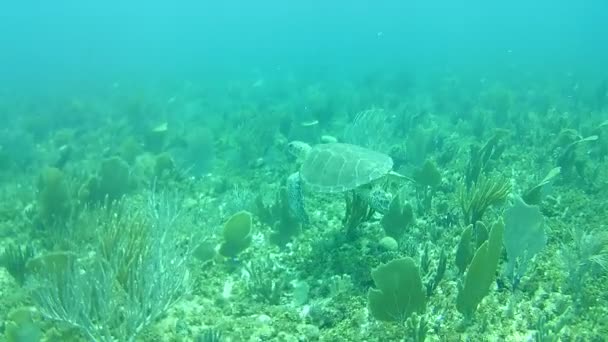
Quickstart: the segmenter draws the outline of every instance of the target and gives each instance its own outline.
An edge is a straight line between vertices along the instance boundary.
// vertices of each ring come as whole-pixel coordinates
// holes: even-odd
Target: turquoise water
[[[605,341],[608,335],[608,214],[608,71],[608,6],[600,1],[551,1],[492,3],[477,1],[235,1],[29,2],[0,5],[0,320],[0,336],[7,341]]]
[[[205,1],[182,1],[175,3],[153,1],[143,2],[31,3],[4,5],[1,27],[3,50],[1,63],[3,76],[23,80],[23,76],[84,81],[108,78],[164,77],[180,79],[205,75],[212,72],[252,76],[256,70],[268,77],[304,70],[321,72],[331,78],[349,71],[373,72],[379,69],[392,73],[397,69],[426,74],[431,71],[485,74],[510,73],[514,70],[542,71],[551,74],[582,71],[597,73],[606,57],[605,8],[601,1],[561,2],[540,1],[493,4],[477,1],[447,3],[443,1],[416,2],[390,1],[379,2],[355,1],[350,3],[317,1],[292,4],[279,1],[246,2],[242,1],[209,2]]]

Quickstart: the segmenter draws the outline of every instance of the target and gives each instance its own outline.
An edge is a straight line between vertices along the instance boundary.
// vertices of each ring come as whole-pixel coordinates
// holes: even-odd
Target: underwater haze
[[[0,40],[3,46],[0,66],[3,77],[13,82],[22,80],[59,84],[61,79],[87,82],[110,77],[174,78],[203,77],[211,73],[236,73],[250,76],[254,69],[267,74],[314,70],[326,75],[367,72],[379,69],[394,72],[393,68],[413,72],[453,70],[489,74],[520,68],[562,74],[568,72],[600,72],[607,57],[606,21],[608,9],[602,1],[517,1],[494,5],[483,1],[324,1],[298,2],[272,1],[233,1],[180,1],[176,3],[160,1],[56,2],[29,2],[3,5],[0,24]]]
[[[0,341],[193,341],[197,342],[314,341],[608,341],[608,4],[598,0],[568,1],[242,1],[108,1],[22,1],[0,5]]]

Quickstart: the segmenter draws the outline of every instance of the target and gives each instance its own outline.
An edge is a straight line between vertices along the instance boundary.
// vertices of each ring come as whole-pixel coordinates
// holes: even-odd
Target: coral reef
[[[182,86],[157,84],[126,90],[124,95],[28,100],[11,98],[0,92],[0,112],[11,113],[0,133],[0,309],[3,340],[12,341],[441,341],[603,341],[608,334],[608,235],[605,230],[608,217],[608,140],[604,83],[576,75],[548,80],[531,76],[525,82],[514,75],[477,78],[441,72],[418,79],[399,74],[324,79],[295,73],[283,78],[278,70],[275,76],[252,81],[247,79],[195,78]],[[301,206],[306,208],[306,221],[294,215],[289,179],[298,170],[326,182],[331,191],[307,190],[318,183],[302,183]],[[331,160],[309,160],[307,170],[288,151],[289,142],[302,138],[320,151],[331,151]],[[347,142],[374,149],[387,163],[382,167],[368,163],[373,153],[330,148]],[[563,95],[575,78],[580,87],[575,98]],[[345,179],[358,182],[337,192]]]

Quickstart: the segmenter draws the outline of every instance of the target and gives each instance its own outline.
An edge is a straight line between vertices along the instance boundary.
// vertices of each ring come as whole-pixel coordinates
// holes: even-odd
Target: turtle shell
[[[314,146],[307,155],[300,169],[300,176],[307,189],[317,192],[328,193],[337,193],[349,191],[383,177],[392,170],[393,162],[390,156],[355,145],[340,143],[329,143]]]

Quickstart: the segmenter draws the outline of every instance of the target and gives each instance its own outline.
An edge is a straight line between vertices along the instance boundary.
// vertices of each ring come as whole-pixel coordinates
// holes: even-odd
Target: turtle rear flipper
[[[369,203],[371,208],[378,212],[385,215],[388,211],[393,197],[390,193],[385,191],[379,187],[374,187],[370,193]]]
[[[355,190],[357,194],[363,198],[367,202],[371,209],[381,214],[385,214],[389,211],[390,204],[393,198],[392,194],[383,190],[380,186],[375,186],[370,189],[366,187]]]
[[[286,186],[287,190],[287,194],[288,204],[290,211],[291,215],[299,221],[304,224],[309,224],[310,221],[304,205],[304,199],[302,189],[302,185],[299,172],[296,172],[288,177]]]

